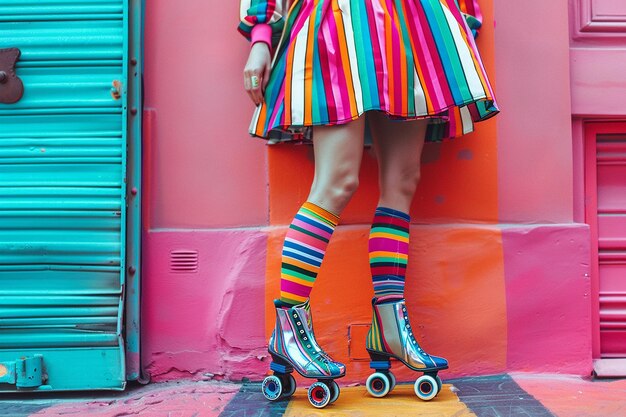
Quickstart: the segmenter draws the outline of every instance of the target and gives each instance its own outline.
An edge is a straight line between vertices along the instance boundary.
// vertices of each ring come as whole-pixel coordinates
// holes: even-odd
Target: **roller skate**
[[[274,374],[265,378],[262,384],[263,395],[270,401],[289,398],[296,391],[296,382],[291,373],[295,370],[305,378],[317,379],[308,390],[308,399],[315,408],[322,408],[336,401],[339,396],[340,390],[335,379],[345,376],[345,365],[332,360],[317,344],[313,331],[311,311],[308,300],[302,304],[286,309],[280,300],[275,300],[276,314],[276,325],[269,342],[268,350],[272,357],[271,369]]]
[[[442,382],[437,372],[448,368],[448,363],[446,359],[430,355],[423,351],[415,339],[408,316],[404,299],[397,301],[379,302],[375,297],[372,301],[373,309],[373,316],[372,325],[367,338],[366,347],[371,359],[370,367],[376,371],[370,375],[366,382],[366,387],[371,396],[378,397],[384,397],[396,386],[396,380],[390,369],[391,365],[390,359],[395,358],[411,369],[423,373],[414,383],[415,394],[422,400],[428,401],[434,398],[441,390]]]

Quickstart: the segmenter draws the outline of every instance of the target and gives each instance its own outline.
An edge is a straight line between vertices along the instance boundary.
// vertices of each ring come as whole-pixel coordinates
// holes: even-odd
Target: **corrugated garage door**
[[[17,103],[0,105],[0,391],[33,389],[62,390],[85,389],[123,389],[126,381],[123,329],[126,258],[127,100],[126,84],[128,68],[128,1],[118,0],[0,0],[0,48],[19,48],[21,52],[16,71],[24,86],[24,95]]]

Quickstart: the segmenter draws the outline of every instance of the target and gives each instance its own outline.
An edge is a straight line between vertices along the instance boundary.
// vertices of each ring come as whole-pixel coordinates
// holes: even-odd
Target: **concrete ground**
[[[182,380],[174,382],[149,384],[145,386],[133,385],[123,392],[8,394],[0,395],[0,417],[46,416],[109,417],[139,416],[162,417],[313,417],[321,416],[382,417],[426,416],[531,417],[555,416],[562,417],[626,417],[626,380],[589,380],[569,376],[526,374],[507,374],[493,376],[471,377],[444,381],[442,392],[432,401],[424,402],[415,397],[412,385],[399,385],[387,397],[380,399],[369,397],[364,386],[343,386],[338,401],[324,409],[315,409],[308,402],[305,388],[298,388],[291,400],[271,403],[263,398],[258,383],[237,384],[214,381],[203,382]]]

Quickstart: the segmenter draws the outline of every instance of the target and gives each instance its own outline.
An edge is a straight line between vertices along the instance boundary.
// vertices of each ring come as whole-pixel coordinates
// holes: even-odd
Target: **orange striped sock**
[[[281,274],[281,301],[286,304],[293,305],[301,304],[308,299],[323,259],[328,244],[332,234],[339,221],[339,217],[317,205],[310,202],[305,202],[297,213],[288,230],[283,247]]]

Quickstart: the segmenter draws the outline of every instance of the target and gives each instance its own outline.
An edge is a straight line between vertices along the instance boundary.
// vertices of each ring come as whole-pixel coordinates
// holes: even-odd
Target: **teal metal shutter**
[[[132,340],[130,380],[138,378],[139,185],[139,127],[140,105],[136,81],[140,74],[137,56],[129,63],[129,51],[140,55],[129,21],[132,17],[128,0],[0,0],[0,48],[19,48],[22,52],[15,71],[24,84],[24,95],[17,103],[0,105],[0,391],[112,389],[123,389],[128,376],[125,361],[125,338]],[[133,290],[129,314],[123,315],[129,284]]]

